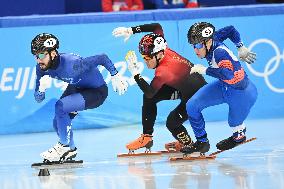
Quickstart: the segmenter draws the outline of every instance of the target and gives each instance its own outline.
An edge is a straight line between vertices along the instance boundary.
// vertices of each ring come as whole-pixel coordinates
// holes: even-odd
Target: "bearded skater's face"
[[[203,42],[192,45],[194,49],[195,54],[199,57],[198,58],[202,59],[203,58],[206,56],[207,51],[209,51],[212,45],[212,39],[208,40],[207,42]]]
[[[149,69],[154,69],[158,66],[157,65],[161,60],[164,56],[164,53],[162,52],[160,52],[155,55],[157,56],[153,56],[143,55],[142,56],[146,64]]]
[[[46,50],[45,52],[42,52],[35,55],[36,60],[39,65],[41,70],[44,71],[48,70],[51,67],[52,61],[54,58],[56,53],[54,51],[49,54]]]

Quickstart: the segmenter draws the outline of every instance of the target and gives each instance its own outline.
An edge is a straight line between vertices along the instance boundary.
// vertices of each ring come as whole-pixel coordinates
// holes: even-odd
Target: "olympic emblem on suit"
[[[259,39],[252,42],[248,48],[250,50],[252,50],[256,45],[263,44],[267,44],[271,46],[275,52],[275,55],[271,58],[269,60],[265,65],[264,70],[263,72],[257,71],[253,68],[253,64],[247,64],[247,66],[251,73],[258,77],[263,77],[266,84],[269,88],[271,90],[274,92],[279,93],[284,93],[284,88],[280,88],[273,85],[268,77],[275,73],[279,67],[282,59],[283,62],[284,60],[284,50],[282,55],[279,48],[273,41],[272,41],[268,39]]]

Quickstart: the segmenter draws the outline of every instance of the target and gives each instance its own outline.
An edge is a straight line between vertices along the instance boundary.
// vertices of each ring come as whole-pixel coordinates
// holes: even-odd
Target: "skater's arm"
[[[163,96],[163,99],[171,99],[172,96],[176,91],[177,90],[165,84],[164,79],[160,77],[155,76],[155,77],[151,83],[151,85],[150,85],[142,78],[140,74],[138,74],[134,76],[134,78],[137,83],[139,87],[143,92],[147,98],[154,98],[156,95]],[[180,95],[179,94],[177,91],[176,96]],[[173,99],[177,99],[179,97],[177,97]]]
[[[143,79],[140,74],[138,74],[134,76],[134,78],[137,83],[139,87],[143,92],[147,98],[154,98],[158,97],[162,98],[166,100],[174,99],[178,99],[180,97],[180,93],[175,89],[165,84],[162,85],[160,89],[156,90]]]
[[[100,54],[102,55],[98,55],[87,57],[82,59],[82,69],[84,69],[83,71],[90,69],[92,66],[96,66],[101,65],[105,67],[110,73],[112,76],[117,74],[118,72],[117,70],[112,62],[106,54]]]
[[[154,88],[145,81],[140,74],[138,74],[134,76],[134,78],[139,87],[143,92],[147,98],[151,98],[155,95],[155,91]]]
[[[44,76],[44,74],[40,69],[39,65],[36,65],[36,80],[35,85],[36,83],[35,90],[36,91],[38,91],[40,83],[40,78]]]
[[[181,96],[181,92],[176,89],[165,84],[156,92],[156,93],[153,98],[154,98],[158,99],[156,98],[167,100],[175,100],[180,98]]]
[[[237,47],[238,51],[238,55],[240,59],[241,60],[249,64],[251,64],[255,62],[256,60],[256,53],[253,52],[248,49],[243,43],[241,39],[240,34],[234,27],[235,26],[227,26],[215,32],[214,38],[215,40],[223,42],[225,40],[229,38],[235,45]]]
[[[40,80],[44,75],[40,69],[39,65],[37,65],[36,68],[36,85],[34,93],[34,97],[35,99],[38,103],[42,102],[45,98],[45,91],[39,90],[40,86]]]
[[[214,55],[216,63],[218,64],[218,68],[208,67],[206,70],[206,74],[219,79],[224,80],[229,80],[233,78],[234,78],[234,69],[233,65],[231,61],[230,55],[225,50],[221,49],[217,49],[214,51]]]
[[[224,40],[229,39],[234,43],[237,48],[241,47],[243,44],[240,37],[240,33],[236,30],[234,26],[229,26],[222,28],[215,32],[214,38],[219,41],[223,42]]]
[[[216,78],[222,80],[229,80],[233,78],[234,78],[234,72],[229,68],[231,63],[229,60],[224,60],[219,64],[222,64],[219,68],[215,68],[209,67],[206,69],[206,75],[208,75]]]
[[[131,29],[133,33],[134,34],[144,32],[151,32],[162,35],[163,37],[164,35],[163,30],[161,25],[158,23],[152,23],[150,24],[139,25],[137,26],[131,27]]]
[[[136,33],[147,32],[152,32],[164,36],[163,30],[160,24],[158,23],[153,23],[151,24],[146,24],[132,27],[126,28],[128,27],[118,27],[113,30],[112,34],[116,37],[124,37],[124,41],[127,41],[130,37],[132,35]]]

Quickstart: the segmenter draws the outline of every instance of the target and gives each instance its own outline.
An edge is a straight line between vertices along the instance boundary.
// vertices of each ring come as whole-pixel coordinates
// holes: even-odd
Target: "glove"
[[[37,91],[41,92],[45,92],[47,88],[51,86],[51,77],[48,75],[44,75],[44,76],[40,78],[39,83],[40,81],[39,90]]]
[[[114,35],[116,37],[124,37],[124,42],[126,42],[130,37],[133,33],[132,29],[130,26],[129,28],[123,27],[117,27],[119,28],[115,28],[112,33],[112,35]]]
[[[42,102],[45,98],[45,92],[35,91],[34,96],[35,99],[38,103]]]
[[[249,49],[244,46],[242,46],[238,48],[238,55],[240,59],[241,60],[249,64],[251,64],[255,62],[256,60],[256,53],[249,51]]]
[[[119,93],[119,95],[125,94],[124,93],[125,91],[126,93],[128,85],[126,80],[121,76],[120,75],[118,72],[116,75],[111,76],[111,78],[113,89],[114,91]]]
[[[204,66],[200,64],[198,64],[194,65],[191,69],[190,74],[197,73],[202,74],[206,74],[207,67]]]
[[[128,69],[132,75],[133,76],[138,75],[136,74],[141,74],[139,73],[139,69],[137,65],[137,57],[135,53],[135,51],[128,51],[128,53],[126,55],[125,59],[128,65]]]

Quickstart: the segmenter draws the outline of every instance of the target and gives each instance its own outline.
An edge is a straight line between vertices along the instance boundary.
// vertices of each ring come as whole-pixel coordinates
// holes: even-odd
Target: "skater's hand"
[[[129,28],[123,27],[117,27],[119,28],[115,28],[112,33],[112,35],[114,35],[116,37],[124,37],[124,42],[126,42],[130,37],[133,33],[132,29],[130,26]]]
[[[39,88],[39,92],[45,92],[47,88],[49,88],[51,85],[51,77],[48,75],[44,75],[44,76],[40,78],[39,82],[40,82]]]
[[[190,74],[197,73],[202,74],[206,74],[207,67],[204,66],[200,64],[198,64],[194,65],[191,69]]]
[[[135,53],[135,51],[128,51],[128,53],[126,55],[125,59],[128,65],[128,69],[133,76],[138,75],[136,74],[140,74],[139,71],[139,69],[137,65],[138,64],[137,57]]]
[[[42,102],[45,98],[45,92],[35,91],[34,96],[35,99],[38,103]]]
[[[256,53],[249,51],[249,49],[243,45],[244,46],[239,47],[238,50],[238,55],[240,59],[241,60],[249,64],[251,64],[255,62],[256,60]]]
[[[120,95],[124,94],[127,90],[128,86],[128,84],[125,78],[124,78],[118,73],[115,75],[111,76],[111,78],[113,89],[114,91],[119,93],[119,95]]]

